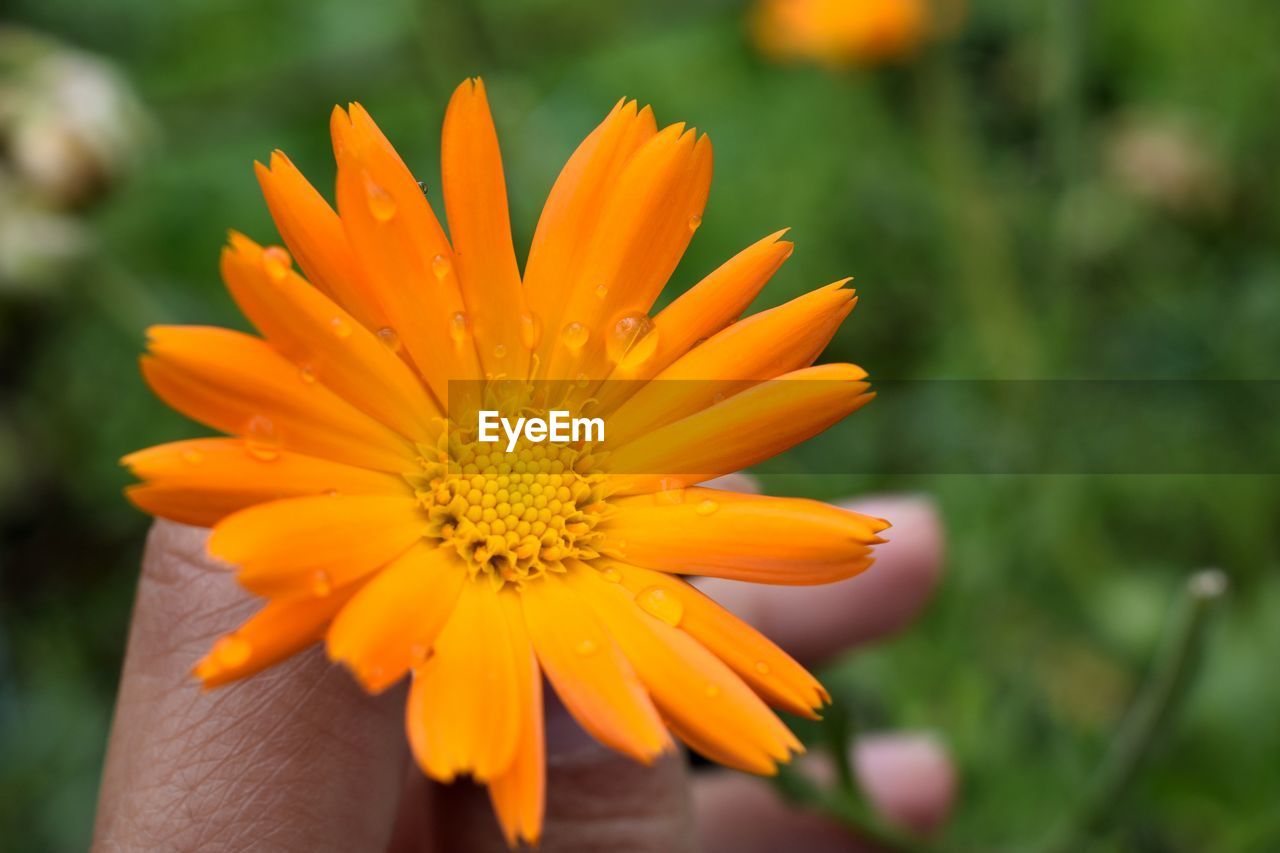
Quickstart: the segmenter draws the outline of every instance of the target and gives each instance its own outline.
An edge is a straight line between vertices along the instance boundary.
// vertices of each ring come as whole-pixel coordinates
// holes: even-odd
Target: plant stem
[[[1044,849],[1053,853],[1084,849],[1090,840],[1111,824],[1124,797],[1141,769],[1154,744],[1179,709],[1196,670],[1210,613],[1227,588],[1227,577],[1218,569],[1206,569],[1194,573],[1187,581],[1183,597],[1162,649],[1154,662],[1151,672],[1113,739],[1111,746],[1075,815],[1063,829],[1054,835]]]

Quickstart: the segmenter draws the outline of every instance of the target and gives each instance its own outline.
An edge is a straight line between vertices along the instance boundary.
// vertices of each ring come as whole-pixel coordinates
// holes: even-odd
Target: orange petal
[[[739,253],[680,296],[655,316],[654,321],[659,333],[657,353],[653,361],[645,365],[656,372],[684,353],[697,342],[718,332],[743,313],[782,264],[793,252],[794,244],[780,239],[786,233],[784,229],[766,237]]]
[[[542,677],[524,622],[522,607],[517,595],[500,596],[515,652],[518,697],[516,709],[520,717],[520,729],[515,756],[510,768],[492,780],[488,787],[491,800],[509,846],[514,847],[518,839],[530,845],[537,845],[540,835],[545,805],[545,753],[542,684]]]
[[[601,210],[599,222],[578,277],[568,293],[559,328],[547,328],[547,336],[556,335],[547,363],[547,375],[553,378],[575,378],[582,372],[595,379],[608,375],[608,338],[621,318],[646,314],[687,248],[705,205],[711,177],[711,147],[708,139],[674,124],[651,138],[630,160]],[[563,330],[574,322],[592,331],[587,340],[579,346]]]
[[[641,381],[653,377],[701,341],[714,335],[742,314],[793,250],[793,243],[780,240],[784,230],[766,237],[739,253],[680,296],[654,317],[656,345],[652,356],[629,367],[625,373],[616,368],[611,378],[625,380],[604,385],[598,392],[599,412],[611,412],[623,400],[643,386]]]
[[[476,379],[482,376],[468,327],[469,321],[459,287],[453,253],[435,215],[407,167],[361,107],[353,103],[348,114],[335,109],[331,124],[338,167],[337,202],[342,221],[365,275],[389,323],[438,400],[447,407],[449,379]]]
[[[341,497],[321,496],[293,498],[254,506],[227,517],[214,528],[208,543],[209,554],[240,567],[238,578],[246,588],[263,595],[324,594],[372,572],[397,558],[425,533],[428,521],[412,497]]]
[[[657,429],[613,451],[610,463],[620,493],[640,493],[660,488],[691,484],[742,469],[769,458],[820,433],[872,399],[864,370],[853,365],[829,364],[795,371],[752,387],[716,405]]]
[[[443,414],[406,363],[394,353],[399,344],[398,337],[387,340],[393,333],[386,331],[382,340],[302,279],[247,238],[237,236],[222,255],[222,270],[225,282],[242,311],[272,345],[297,364],[309,381],[318,381],[355,406],[414,441],[429,440],[439,429],[436,420]]]
[[[126,494],[140,508],[154,515],[197,526],[210,527],[230,513],[252,505],[288,497],[334,492],[350,495],[412,495],[412,491],[403,477],[334,462],[283,450],[268,464],[251,453],[242,440],[211,438],[175,442],[136,452],[121,460],[135,476],[150,482],[130,487]]]
[[[415,662],[423,662],[452,612],[467,574],[465,567],[451,550],[422,542],[414,546],[368,581],[334,620],[327,637],[327,648],[330,659],[347,665],[368,692],[379,693],[400,680]]]
[[[733,324],[675,361],[631,397],[609,420],[609,440],[619,446],[657,427],[703,409],[751,385],[809,365],[818,357],[853,306],[856,298],[840,282],[812,292],[779,306]]]
[[[208,688],[219,686],[254,674],[288,658],[320,640],[331,618],[349,599],[357,587],[353,585],[323,598],[307,598],[272,601],[232,633],[219,639],[208,654],[195,665],[193,673]]]
[[[464,299],[472,322],[480,361],[486,373],[524,379],[528,372],[529,350],[522,341],[522,318],[525,314],[523,290],[513,246],[504,174],[497,137],[482,80],[467,80],[455,90],[445,116],[442,143],[442,176],[447,218]]]
[[[601,219],[604,205],[613,192],[620,176],[637,150],[656,134],[656,124],[650,107],[639,109],[636,102],[623,99],[618,103],[606,118],[579,146],[564,167],[550,193],[540,216],[530,250],[524,278],[526,295],[531,311],[539,318],[542,328],[539,347],[540,359],[544,366],[565,322],[564,309],[571,293],[580,287],[581,270]]]
[[[798,741],[756,694],[718,658],[684,632],[645,611],[626,588],[602,580],[594,569],[583,567],[568,574],[568,584],[601,616],[664,715],[688,741],[706,756],[731,767],[761,774],[773,774],[777,762],[786,762],[792,752],[803,750]]]
[[[150,354],[142,359],[143,375],[156,394],[181,413],[223,432],[246,436],[264,461],[273,460],[280,450],[289,449],[362,467],[398,473],[416,469],[416,449],[395,432],[347,403],[327,388],[301,378],[299,368],[261,340],[231,330],[208,327],[155,326],[148,330]]]
[[[521,592],[527,625],[540,663],[565,706],[586,731],[606,745],[647,764],[672,745],[659,717],[633,670],[606,629],[590,614],[588,606],[557,577],[549,574],[536,583],[526,584]]]
[[[284,241],[306,275],[307,279],[367,327],[375,330],[386,325],[385,318],[365,283],[340,220],[335,212],[282,152],[278,151],[272,153],[269,167],[255,162],[255,171],[270,212]]]
[[[626,562],[667,572],[716,576],[753,582],[795,585],[820,584],[848,578],[871,564],[871,546],[881,541],[876,534],[888,526],[886,522],[813,500],[732,493],[713,489],[695,488],[615,501],[616,512],[606,522],[606,544]]]
[[[816,710],[830,698],[817,679],[765,636],[686,582],[661,572],[615,563],[610,566],[620,574],[622,584],[642,600],[657,600],[659,611],[666,601],[676,602],[682,614],[678,624],[682,629],[728,665],[771,705],[798,715],[816,719]]]
[[[415,670],[406,713],[409,740],[414,756],[425,773],[440,781],[451,781],[460,773],[470,773],[479,781],[491,781],[509,768],[515,756],[521,717],[517,667],[527,663],[517,658],[499,596],[516,594],[512,592],[497,593],[486,582],[465,582],[453,613],[436,642],[433,655]]]

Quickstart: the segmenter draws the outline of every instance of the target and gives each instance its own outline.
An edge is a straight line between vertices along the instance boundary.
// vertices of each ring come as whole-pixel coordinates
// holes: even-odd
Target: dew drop
[[[767,675],[770,671],[769,665],[763,661],[758,661],[753,665],[756,672],[762,675]]]
[[[609,359],[623,369],[635,369],[653,357],[656,352],[658,337],[654,322],[648,315],[641,312],[632,312],[620,316],[611,327],[606,347]]]
[[[314,368],[309,365],[304,365],[299,368],[299,374],[300,378],[305,384],[312,385],[316,383],[317,377]]]
[[[376,333],[378,338],[384,346],[393,352],[399,352],[401,348],[401,342],[398,334],[392,327],[382,327]]]
[[[507,353],[507,347],[503,344],[498,344],[494,347],[493,354],[496,359],[502,359],[506,357]]]
[[[371,216],[379,222],[388,222],[395,216],[397,209],[396,201],[382,186],[377,183],[366,173],[364,179],[364,188],[367,206]]]
[[[263,268],[271,280],[278,282],[283,280],[288,274],[292,265],[292,259],[286,250],[278,246],[270,246],[263,249],[261,256]]]
[[[452,268],[452,262],[444,254],[437,254],[431,262],[431,266],[433,274],[437,280],[443,281],[449,274]]]
[[[601,571],[601,577],[606,581],[610,583],[619,583],[621,580],[621,573],[616,569],[611,567]]]
[[[602,283],[595,288],[595,295],[601,300],[605,299],[608,294],[609,290],[607,286]]]
[[[470,334],[469,321],[466,314],[460,311],[454,313],[450,319],[449,330],[449,334],[455,345],[460,346],[465,343]]]
[[[333,590],[333,583],[329,573],[323,570],[318,570],[312,574],[310,581],[310,589],[313,595],[321,598],[329,596]]]
[[[586,388],[590,383],[588,375],[584,371],[577,374],[575,380],[575,384],[580,388]]]
[[[531,313],[525,313],[520,316],[521,330],[521,339],[523,344],[526,349],[533,350],[539,343],[541,336],[541,323],[537,316]]]
[[[709,683],[704,687],[704,692],[707,697],[713,699],[717,697],[721,694],[721,688],[717,685],[713,683]]]
[[[718,503],[712,500],[708,499],[700,502],[696,509],[696,513],[701,516],[708,516],[716,512],[719,507]]]
[[[182,452],[181,455],[182,460],[188,464],[193,465],[198,465],[203,461],[204,456],[200,451],[193,449],[189,449]]]
[[[597,644],[592,639],[583,639],[576,647],[576,652],[580,655],[585,657],[594,654],[597,648]]]
[[[352,333],[352,328],[350,323],[344,318],[340,316],[336,316],[331,319],[330,324],[334,334],[340,339],[346,339],[350,337]]]
[[[586,343],[590,334],[588,328],[580,322],[574,321],[565,325],[562,331],[561,336],[563,343],[570,349],[576,352],[582,348]]]
[[[651,586],[638,593],[636,597],[636,603],[646,612],[671,626],[677,626],[682,619],[684,609],[681,602],[660,586]]]
[[[278,459],[283,445],[283,441],[273,421],[265,415],[254,415],[246,425],[244,440],[246,450],[251,457],[263,462],[271,462]]]
[[[654,503],[658,505],[665,505],[669,506],[682,504],[685,496],[685,490],[677,486],[669,486],[664,483],[660,491],[654,492]]]
[[[242,637],[232,634],[223,637],[218,640],[213,649],[213,655],[217,662],[224,667],[229,668],[237,667],[247,662],[252,652],[252,648],[249,642]]]
[[[689,230],[692,232],[696,231],[702,224],[702,217],[699,215],[693,215],[688,222]]]

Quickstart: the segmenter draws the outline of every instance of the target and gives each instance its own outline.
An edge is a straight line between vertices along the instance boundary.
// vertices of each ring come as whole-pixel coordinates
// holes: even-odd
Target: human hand
[[[246,618],[258,605],[205,550],[206,530],[159,521],[148,539],[100,796],[94,849],[419,851],[506,850],[482,789],[465,783],[445,787],[429,782],[411,762],[403,733],[404,688],[369,697],[317,648],[242,682],[205,692],[189,674],[190,668],[224,630]],[[542,850],[777,850],[861,850],[866,845],[820,816],[797,810],[778,800],[768,782],[729,771],[688,773],[680,756],[667,756],[648,768],[593,742],[559,707],[547,711],[547,812]],[[850,508],[895,522],[872,570],[849,580],[821,587],[777,587],[704,579],[702,588],[807,664],[893,632],[911,620],[931,594],[941,567],[943,533],[929,502],[888,496],[850,504]],[[927,736],[895,734],[860,739],[853,761],[863,790],[887,821],[925,833],[945,820],[954,794],[954,773],[940,745]],[[823,772],[816,758],[799,760],[811,772]]]

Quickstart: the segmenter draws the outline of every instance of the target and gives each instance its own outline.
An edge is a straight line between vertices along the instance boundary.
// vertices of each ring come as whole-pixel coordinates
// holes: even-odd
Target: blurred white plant
[[[0,291],[35,291],[56,282],[69,265],[85,254],[91,242],[81,217],[83,210],[130,175],[153,128],[145,110],[125,79],[105,61],[30,31],[0,26]]]

